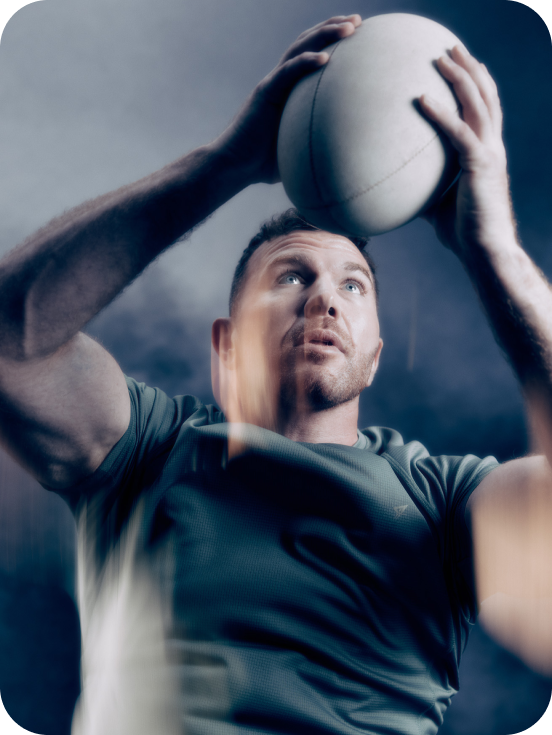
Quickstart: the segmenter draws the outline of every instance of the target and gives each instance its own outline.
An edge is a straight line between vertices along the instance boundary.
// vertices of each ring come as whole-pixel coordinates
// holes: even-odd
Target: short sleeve
[[[449,590],[456,598],[466,618],[471,621],[475,619],[476,604],[471,533],[466,520],[466,505],[472,493],[488,473],[499,465],[494,457],[479,458],[473,455],[461,456],[430,456],[424,446],[417,442],[410,442],[401,446],[396,441],[393,446],[388,446],[383,453],[429,525],[434,536],[445,573],[448,578]]]
[[[412,470],[418,486],[424,489],[427,494],[427,506],[435,514],[437,522],[443,527],[444,537],[442,541],[443,556],[457,562],[471,555],[471,536],[465,519],[466,505],[471,495],[487,474],[499,465],[494,457],[479,458],[470,454],[463,457],[449,456],[429,457],[418,460]]]
[[[76,516],[80,505],[95,498],[95,505],[110,506],[123,489],[137,489],[149,485],[161,470],[183,424],[192,414],[203,408],[203,404],[194,396],[179,396],[171,399],[161,389],[149,387],[126,376],[130,400],[131,413],[129,425],[125,433],[114,446],[98,469],[90,476],[71,488],[58,493],[68,504]]]

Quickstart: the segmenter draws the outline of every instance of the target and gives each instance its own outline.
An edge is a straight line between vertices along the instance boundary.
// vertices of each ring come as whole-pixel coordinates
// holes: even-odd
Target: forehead
[[[264,243],[255,251],[251,257],[250,265],[253,272],[262,272],[282,257],[301,256],[314,264],[320,264],[332,268],[338,268],[347,262],[357,261],[360,266],[366,267],[366,261],[357,247],[346,237],[322,231],[305,231],[299,230],[273,239]]]

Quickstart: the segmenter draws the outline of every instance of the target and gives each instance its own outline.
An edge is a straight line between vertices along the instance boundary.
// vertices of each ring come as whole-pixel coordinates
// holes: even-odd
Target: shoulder
[[[439,516],[443,517],[449,507],[466,500],[487,475],[498,466],[497,460],[490,456],[482,458],[472,455],[444,455],[432,456],[424,445],[417,441],[410,441],[405,443],[400,433],[387,427],[368,427],[362,431],[369,441],[368,449],[383,457],[390,465],[403,484],[416,495],[423,504]]]
[[[162,469],[175,444],[182,429],[189,422],[194,422],[198,425],[207,425],[224,421],[224,417],[216,406],[206,405],[197,397],[190,395],[169,396],[159,388],[149,386],[125,375],[130,401],[130,420],[126,431],[95,471],[73,486],[57,492],[68,501],[72,509],[93,495],[101,495],[106,501],[120,493],[123,486],[132,486],[135,492],[152,481]]]
[[[162,389],[155,387],[151,387],[130,377],[125,376],[131,402],[131,410],[136,422],[139,433],[147,428],[151,431],[155,428],[162,433],[171,433],[176,427],[193,418],[207,424],[224,422],[224,417],[222,413],[216,406],[203,403],[199,398],[192,395],[178,395],[170,398]]]
[[[399,465],[406,470],[412,471],[416,469],[426,474],[431,473],[438,477],[457,482],[462,475],[469,473],[477,475],[481,481],[486,474],[499,465],[498,461],[492,456],[481,458],[471,454],[465,455],[439,455],[433,456],[423,444],[416,440],[405,443],[401,434],[396,430],[386,427],[372,427],[365,428],[361,432],[368,440],[367,449],[386,458],[394,464]]]

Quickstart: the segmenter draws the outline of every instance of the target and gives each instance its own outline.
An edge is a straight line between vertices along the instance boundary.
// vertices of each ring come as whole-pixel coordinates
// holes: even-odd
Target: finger
[[[476,84],[482,96],[490,107],[495,101],[497,95],[496,90],[496,86],[483,64],[479,62],[461,45],[455,45],[450,52],[452,60],[466,70],[470,75]]]
[[[471,170],[482,144],[478,137],[471,127],[459,117],[457,113],[428,95],[422,95],[419,101],[424,113],[441,128],[459,153],[461,168],[467,171]]]
[[[490,74],[485,64],[481,63],[481,66],[484,71],[484,73],[488,75],[489,83],[489,84],[492,89],[492,94],[495,94],[498,98],[498,88],[496,83],[492,76]]]
[[[334,25],[346,22],[352,22],[355,27],[358,27],[362,21],[361,16],[357,14],[334,16],[321,22],[309,29],[303,32],[299,35],[297,40],[301,39],[307,35],[322,28],[327,25]]]
[[[306,51],[319,51],[323,49],[327,46],[337,42],[353,34],[357,28],[351,21],[346,21],[341,23],[325,25],[317,30],[309,33],[296,41],[286,52],[281,61],[285,61]]]
[[[285,104],[291,90],[302,77],[324,66],[329,59],[329,54],[325,52],[305,52],[282,64],[270,73],[257,87],[257,91],[272,103],[279,106]]]
[[[497,86],[485,65],[479,62],[469,53],[465,47],[458,45],[451,50],[451,58],[468,72],[474,81],[489,111],[495,130],[501,131],[502,127],[502,111]]]
[[[485,138],[491,131],[493,127],[489,110],[474,80],[466,69],[461,66],[448,56],[443,56],[437,60],[438,69],[446,80],[450,82],[462,108],[462,115],[465,121],[480,139]]]

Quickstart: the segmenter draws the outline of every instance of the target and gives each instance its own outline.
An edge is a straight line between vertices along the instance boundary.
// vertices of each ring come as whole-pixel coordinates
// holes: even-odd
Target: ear
[[[378,368],[379,364],[380,357],[383,346],[383,341],[380,337],[376,352],[374,356],[372,364],[366,385],[368,388],[372,383]]]
[[[231,319],[229,318],[217,318],[212,325],[211,341],[213,349],[218,357],[227,369],[234,369],[235,353],[233,345],[232,333],[233,329]]]

